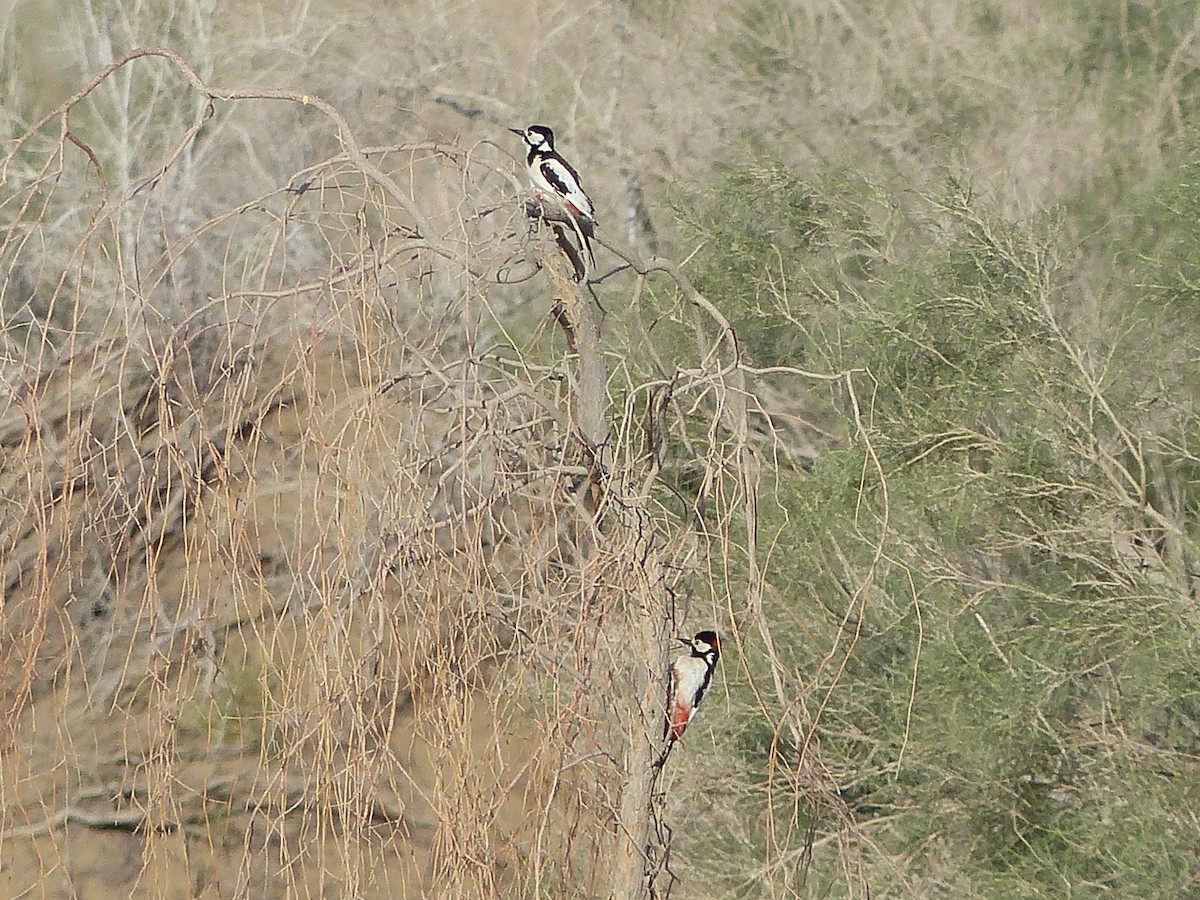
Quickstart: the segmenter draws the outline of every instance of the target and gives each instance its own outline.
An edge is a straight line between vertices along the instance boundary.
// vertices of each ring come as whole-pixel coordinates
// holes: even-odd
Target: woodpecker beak
[[[519,136],[524,137],[525,133],[523,129],[511,128],[511,126],[508,130],[513,133]]]
[[[689,647],[693,646],[691,638],[686,637],[682,636],[678,636],[677,639],[682,645]]]

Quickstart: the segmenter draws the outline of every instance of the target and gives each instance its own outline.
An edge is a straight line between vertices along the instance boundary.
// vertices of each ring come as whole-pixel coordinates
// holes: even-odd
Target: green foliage
[[[795,44],[796,34],[796,13],[792,5],[781,0],[761,0],[741,6],[734,13],[736,24],[730,43],[730,53],[733,59],[754,84],[760,85],[772,93],[777,92],[780,78],[797,68],[798,61]]]
[[[809,312],[814,295],[820,296],[833,279],[866,279],[877,257],[876,246],[881,236],[871,224],[866,203],[852,198],[871,192],[868,185],[837,191],[805,181],[781,165],[771,164],[743,169],[729,169],[713,193],[700,204],[694,200],[678,210],[691,239],[703,246],[703,253],[692,276],[697,288],[714,300],[736,328],[744,350],[758,365],[803,364],[813,348],[808,332],[820,324]]]
[[[1155,244],[1149,248],[1155,255],[1149,276],[1149,287],[1153,304],[1159,307],[1172,327],[1193,323],[1200,312],[1200,139],[1193,135],[1192,142],[1196,148],[1164,185],[1154,192],[1151,203],[1144,214],[1138,217],[1136,227],[1147,230],[1155,236]]]
[[[1137,194],[1145,189],[1147,168],[1141,149],[1151,145],[1171,153],[1180,142],[1187,143],[1186,130],[1197,126],[1197,112],[1200,105],[1200,70],[1193,49],[1195,38],[1195,6],[1175,0],[1135,0],[1119,3],[1094,3],[1087,0],[1073,0],[1068,6],[1081,43],[1071,60],[1069,74],[1080,79],[1081,90],[1101,92],[1105,99],[1106,128],[1129,133],[1126,147],[1114,146],[1106,151],[1102,163],[1106,170],[1084,202],[1090,206],[1084,228],[1106,228],[1126,199],[1137,200]]]
[[[1112,74],[1125,78],[1143,76],[1156,82],[1164,76],[1175,80],[1181,94],[1192,105],[1197,97],[1197,70],[1177,58],[1181,46],[1192,39],[1195,22],[1195,9],[1188,4],[1165,0],[1138,0],[1117,4],[1092,3],[1087,0],[1073,0],[1071,10],[1080,28],[1084,43],[1077,63],[1088,76],[1097,77]]]
[[[182,729],[194,738],[199,738],[210,748],[232,745],[237,749],[258,753],[262,745],[266,724],[266,696],[263,691],[260,673],[250,667],[235,669],[225,674],[212,692],[201,701],[186,707],[181,720]]]
[[[1157,365],[1197,346],[1197,326],[1152,332],[1160,347],[1098,368],[1091,361],[1118,355],[1131,330],[1080,334],[1071,328],[1072,279],[1059,260],[1060,221],[1004,222],[959,183],[885,237],[861,211],[879,200],[851,182],[817,187],[779,168],[732,173],[690,221],[702,243],[696,275],[738,327],[755,362],[835,361],[856,389],[857,418],[847,391],[838,397],[837,445],[802,472],[777,473],[773,495],[760,506],[760,539],[771,547],[767,580],[779,590],[769,617],[783,670],[803,673],[823,767],[837,774],[840,800],[871,839],[863,855],[878,860],[882,896],[912,896],[921,870],[949,896],[1037,896],[1101,886],[1122,896],[1178,895],[1193,886],[1195,761],[1200,751],[1200,683],[1189,595],[1197,508],[1189,453],[1126,445],[1124,434],[1156,425],[1139,402],[1146,390],[1180,376]],[[1189,170],[1154,205],[1162,238],[1153,270],[1164,305],[1190,304],[1200,262],[1200,207]],[[730,723],[730,749],[748,766],[790,767],[798,750],[761,729]],[[811,885],[835,885],[839,859],[813,852]],[[747,673],[759,686],[770,681],[771,662],[748,648]],[[839,263],[839,250],[852,246],[870,256],[851,274]],[[821,804],[814,802],[794,828],[821,823]],[[1174,423],[1160,433],[1174,449],[1188,444]],[[801,408],[821,402],[792,383]],[[768,781],[763,798],[796,788]],[[896,860],[912,881],[895,880]]]

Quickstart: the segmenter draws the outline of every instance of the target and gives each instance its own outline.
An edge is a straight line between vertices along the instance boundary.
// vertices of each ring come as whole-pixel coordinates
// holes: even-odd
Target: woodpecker
[[[671,745],[682,736],[700,704],[710,684],[719,655],[719,638],[714,631],[706,630],[698,633],[691,639],[680,637],[680,642],[690,650],[679,657],[670,665],[668,694],[663,737]]]
[[[526,163],[531,181],[538,190],[557,199],[567,210],[575,221],[581,241],[593,268],[595,263],[590,241],[595,225],[593,204],[583,188],[577,172],[554,148],[554,133],[548,126],[533,124],[524,129],[510,128],[510,131],[522,137],[528,148]]]

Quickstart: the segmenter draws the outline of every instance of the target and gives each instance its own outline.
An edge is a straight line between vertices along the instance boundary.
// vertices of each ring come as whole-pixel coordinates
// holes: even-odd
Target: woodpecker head
[[[522,137],[529,147],[536,150],[540,149],[553,150],[554,146],[554,133],[548,126],[534,124],[524,129],[509,128],[510,131]]]
[[[719,639],[717,634],[710,630],[705,630],[696,634],[694,638],[689,639],[682,637],[678,639],[691,649],[692,656],[702,658],[714,664],[719,655]]]

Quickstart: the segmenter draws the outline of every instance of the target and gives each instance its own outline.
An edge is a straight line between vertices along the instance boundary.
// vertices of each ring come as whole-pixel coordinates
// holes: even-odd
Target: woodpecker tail
[[[586,255],[588,264],[587,268],[589,273],[595,270],[596,263],[590,239],[594,234],[595,221],[580,214],[576,214],[573,209],[571,218],[580,246]]]
[[[590,240],[590,228],[586,230],[580,228],[581,241],[589,262],[589,270],[595,270],[596,263]]]

